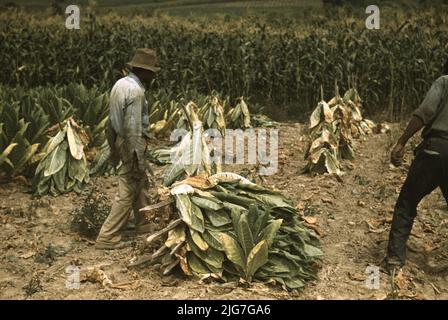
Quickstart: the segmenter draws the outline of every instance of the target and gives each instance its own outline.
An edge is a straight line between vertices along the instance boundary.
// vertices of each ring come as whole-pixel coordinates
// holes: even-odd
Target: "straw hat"
[[[158,72],[161,68],[159,67],[158,60],[156,53],[154,50],[146,48],[141,48],[137,49],[131,61],[126,64],[130,67],[135,67],[144,69],[149,70],[154,72]]]

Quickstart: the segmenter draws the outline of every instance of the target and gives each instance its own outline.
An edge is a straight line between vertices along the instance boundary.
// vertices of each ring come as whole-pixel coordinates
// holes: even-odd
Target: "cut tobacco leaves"
[[[211,97],[211,102],[204,106],[205,111],[203,111],[202,120],[204,124],[204,129],[217,129],[223,136],[226,128],[226,125],[224,115],[224,109],[217,96]]]
[[[308,146],[305,154],[305,158],[308,162],[304,169],[305,172],[312,172],[320,174],[325,173],[341,175],[340,164],[341,159],[353,160],[355,156],[352,144],[352,138],[360,137],[358,135],[371,133],[376,126],[372,121],[363,118],[360,111],[361,105],[361,100],[358,93],[354,88],[350,89],[345,93],[343,98],[340,97],[338,88],[336,84],[336,95],[327,103],[322,99],[311,115],[309,123]]]
[[[241,278],[250,281],[274,282],[286,288],[294,289],[303,287],[308,280],[316,279],[316,274],[322,254],[319,248],[319,240],[312,230],[305,228],[299,220],[296,209],[279,193],[255,184],[236,174],[227,172],[209,176],[196,176],[177,182],[171,190],[171,195],[175,200],[176,213],[182,222],[173,229],[167,230],[164,244],[169,250],[158,258],[162,263],[162,267],[166,267],[177,260],[182,271],[187,275],[193,275],[201,278],[208,275],[224,281]],[[198,180],[204,180],[201,184]]]
[[[86,158],[84,151],[84,147],[88,144],[88,138],[82,128],[77,125],[73,118],[69,118],[60,125],[60,128],[56,135],[50,139],[44,148],[41,153],[37,154],[35,157],[38,162],[33,183],[33,192],[37,195],[41,195],[50,194],[54,196],[71,191],[81,192],[85,184],[89,182],[89,171]]]
[[[231,128],[235,129],[239,128],[243,129],[250,128],[251,126],[251,119],[249,110],[246,103],[245,102],[243,97],[240,97],[236,106],[229,111],[226,117],[228,122],[228,126]]]
[[[198,120],[199,118],[196,112],[196,106],[192,101],[185,106],[183,119],[187,122],[184,125],[191,130],[184,136],[179,144],[172,149],[173,158],[174,160],[172,164],[165,172],[163,182],[164,186],[169,186],[174,182],[186,176],[191,176],[203,173],[209,174],[213,171],[217,172],[210,165],[210,153],[203,134],[202,122]]]

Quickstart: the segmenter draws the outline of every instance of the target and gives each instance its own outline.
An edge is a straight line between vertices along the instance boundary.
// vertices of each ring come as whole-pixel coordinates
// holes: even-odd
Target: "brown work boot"
[[[120,242],[111,244],[109,243],[99,242],[95,243],[95,248],[99,250],[110,250],[121,249],[129,247],[133,244],[132,243],[131,241],[124,241]]]

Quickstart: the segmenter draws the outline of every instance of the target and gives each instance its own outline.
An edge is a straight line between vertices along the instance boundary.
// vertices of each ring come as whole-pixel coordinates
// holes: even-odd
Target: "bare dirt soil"
[[[282,124],[280,128],[279,149],[279,172],[275,175],[266,177],[265,184],[275,187],[294,200],[300,212],[320,235],[324,255],[323,266],[319,273],[319,280],[309,284],[305,289],[299,292],[288,292],[276,287],[255,283],[249,288],[237,284],[201,283],[178,274],[163,277],[155,264],[129,269],[125,267],[135,252],[135,247],[111,251],[100,251],[95,249],[92,242],[84,239],[70,230],[73,210],[82,204],[84,197],[73,193],[55,198],[50,196],[35,198],[24,192],[25,187],[21,181],[0,185],[0,298],[5,299],[384,299],[393,297],[400,299],[448,299],[448,271],[439,267],[448,264],[448,214],[447,205],[439,190],[423,200],[419,207],[419,213],[408,246],[408,263],[396,280],[399,290],[395,296],[390,295],[390,277],[381,271],[379,289],[369,289],[364,282],[367,276],[365,269],[370,265],[379,265],[384,256],[394,204],[412,158],[410,149],[406,157],[405,165],[400,168],[391,168],[388,161],[388,151],[397,133],[397,126],[393,126],[392,133],[367,136],[354,141],[356,156],[355,161],[343,163],[344,174],[341,180],[329,175],[315,176],[297,173],[306,165],[303,156],[305,145],[301,124]],[[106,287],[97,282],[82,282],[79,289],[71,290],[66,288],[66,267],[72,264],[78,265],[82,271],[98,265],[113,282],[123,284],[120,288]],[[112,202],[117,185],[115,177],[93,179],[93,184],[105,191]],[[52,248],[51,254],[43,255],[50,244]],[[137,244],[141,239],[135,238]]]

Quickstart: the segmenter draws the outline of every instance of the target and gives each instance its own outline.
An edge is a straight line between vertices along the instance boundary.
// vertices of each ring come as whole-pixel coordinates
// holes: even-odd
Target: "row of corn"
[[[399,6],[394,6],[393,15],[401,18],[390,19],[375,32],[367,32],[362,19],[352,20],[353,11],[340,16],[332,10],[326,17],[309,15],[304,19],[279,19],[273,23],[257,17],[228,22],[214,19],[199,22],[193,19],[153,17],[130,19],[114,15],[99,16],[76,32],[68,33],[61,27],[65,20],[64,16],[45,19],[44,13],[6,12],[0,14],[0,42],[2,46],[0,84],[14,86],[60,85],[75,82],[110,88],[132,54],[130,48],[135,48],[144,43],[149,44],[158,51],[163,68],[155,81],[156,86],[178,92],[192,89],[207,93],[214,89],[233,97],[244,96],[274,106],[282,105],[285,111],[298,116],[311,110],[318,96],[320,83],[327,90],[333,89],[333,79],[337,79],[342,86],[347,86],[351,78],[356,80],[356,85],[370,111],[389,111],[389,115],[402,116],[410,106],[416,105],[438,75],[447,55],[445,45],[448,41],[446,10],[410,10],[400,14]]]

